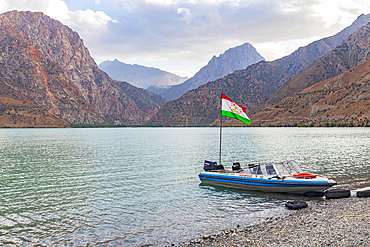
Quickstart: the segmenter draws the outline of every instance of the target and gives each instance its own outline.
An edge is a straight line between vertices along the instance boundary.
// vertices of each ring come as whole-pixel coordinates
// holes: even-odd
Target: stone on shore
[[[324,200],[320,202],[312,204],[307,208],[295,211],[284,217],[280,217],[273,220],[266,221],[257,225],[225,231],[209,236],[204,236],[198,241],[192,241],[189,243],[181,244],[181,246],[324,246],[370,246],[370,198],[349,197],[340,199]]]

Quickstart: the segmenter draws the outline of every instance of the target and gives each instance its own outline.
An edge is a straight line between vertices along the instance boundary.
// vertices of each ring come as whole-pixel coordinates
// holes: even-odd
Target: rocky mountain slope
[[[264,59],[256,50],[250,43],[244,43],[246,44],[229,49],[222,54],[218,57],[214,56],[208,63],[206,66],[205,66],[191,78],[181,84],[174,86],[160,94],[168,100],[173,100],[178,98],[182,95],[187,91],[194,89],[206,83],[223,77],[237,70],[244,69],[250,65],[258,62]]]
[[[68,126],[68,123],[39,106],[20,93],[7,86],[7,79],[0,74],[0,127],[64,127]]]
[[[147,89],[153,92],[153,89],[157,94],[156,88],[169,88],[174,85],[182,83],[189,78],[185,77],[181,77],[171,73],[163,71],[159,69],[155,68],[151,68],[135,64],[136,65],[127,64],[119,61],[116,59],[113,61],[105,61],[99,64],[99,68],[105,72],[113,79],[119,81],[125,81],[136,87]]]
[[[287,124],[289,125],[300,122],[314,122],[339,121],[338,113],[343,119],[351,113],[342,109],[341,115],[339,108],[351,101],[358,98],[368,101],[365,96],[369,86],[368,77],[369,66],[366,66],[370,57],[370,23],[360,29],[333,50],[323,57],[313,63],[303,71],[289,80],[283,87],[270,97],[269,104],[259,106],[255,114],[250,116],[255,119],[255,123],[282,125]],[[346,106],[350,109],[356,111],[353,106],[350,107]],[[356,102],[360,108],[360,104],[357,99]],[[356,117],[358,123],[361,120]],[[324,117],[322,112],[326,112]],[[314,115],[316,119],[311,119]],[[317,113],[321,111],[321,115]],[[336,112],[332,114],[328,112]],[[349,123],[348,119],[344,119]]]
[[[175,85],[166,86],[168,85],[152,85],[148,87],[147,90],[155,94],[161,95],[159,94],[161,94],[165,91],[169,89]]]
[[[329,52],[346,39],[350,35],[366,24],[370,21],[370,15],[360,15],[354,23],[337,34],[333,36],[316,41],[305,47],[302,47],[290,55],[271,62],[262,61],[243,70],[235,71],[234,73],[190,91],[175,101],[167,102],[152,118],[149,122],[150,124],[168,126],[210,126],[218,123],[218,118],[220,106],[220,93],[224,92],[231,98],[243,105],[249,110],[255,109],[258,105],[265,101],[288,81],[291,77],[296,75],[316,60]]]
[[[78,34],[58,21],[52,19],[42,13],[12,11],[0,15],[0,49],[1,53],[0,64],[0,73],[5,79],[3,83],[52,115],[60,118],[61,122],[71,124],[103,124],[107,123],[126,124],[140,124],[150,118],[165,101],[162,97],[153,94],[147,91],[141,91],[136,95],[155,98],[155,102],[147,102],[148,106],[145,111],[138,107],[134,100],[129,96],[105,73],[100,70],[90,55],[88,50],[84,45]]]
[[[370,25],[367,24],[353,34],[333,50],[320,59],[315,61],[308,67],[300,73],[289,80],[285,85],[269,98],[268,103],[275,103],[284,98],[290,96],[295,93],[298,93],[304,89],[316,83],[338,75],[362,63],[370,58]]]
[[[366,126],[370,125],[370,66],[370,59],[361,64],[333,78],[328,79],[315,84],[291,96],[285,98],[273,105],[269,105],[251,116],[254,120],[254,125],[261,126]]]

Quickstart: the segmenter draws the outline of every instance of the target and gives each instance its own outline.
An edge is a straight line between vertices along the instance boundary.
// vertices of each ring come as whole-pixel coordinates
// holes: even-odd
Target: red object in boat
[[[316,178],[317,176],[316,174],[308,173],[296,173],[298,174],[293,174],[293,177],[302,178]]]

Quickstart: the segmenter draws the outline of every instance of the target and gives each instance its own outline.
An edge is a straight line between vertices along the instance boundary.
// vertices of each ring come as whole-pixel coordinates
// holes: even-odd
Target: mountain
[[[370,85],[369,81],[370,35],[370,22],[350,36],[342,43],[326,55],[313,63],[300,73],[293,77],[268,100],[270,104],[262,105],[258,109],[251,117],[255,119],[255,123],[259,123],[263,125],[289,125],[301,123],[315,123],[323,125],[326,121],[335,122],[342,121],[348,124],[353,120],[358,125],[363,123],[367,111],[362,104],[369,102],[368,98]]]
[[[148,87],[147,90],[153,93],[161,95],[159,94],[163,93],[166,90],[170,89],[173,86],[159,85],[152,85]]]
[[[125,81],[137,87],[147,89],[152,89],[148,91],[154,90],[154,94],[156,92],[155,88],[159,86],[170,88],[171,86],[179,84],[183,82],[189,78],[185,77],[181,77],[171,73],[163,71],[159,69],[155,68],[149,68],[144,66],[127,64],[119,61],[116,59],[113,61],[105,61],[99,64],[99,68],[108,74],[112,79],[120,81]]]
[[[108,123],[123,124],[141,124],[150,118],[165,101],[165,99],[148,91],[135,88],[129,88],[133,91],[138,90],[135,97],[140,97],[144,103],[144,98],[151,98],[153,101],[147,102],[144,108],[140,108],[137,104],[138,99],[133,99],[122,89],[127,82],[117,82],[113,80],[104,72],[99,69],[78,34],[58,21],[54,20],[40,12],[25,12],[11,11],[0,15],[0,75],[3,79],[0,83],[14,91],[25,99],[42,109],[51,116],[59,118],[60,122],[64,124],[104,124]],[[34,127],[32,120],[28,127]]]
[[[290,55],[271,62],[262,61],[256,64],[251,65],[245,69],[236,71],[222,78],[199,87],[186,93],[177,100],[168,102],[162,106],[160,110],[147,122],[154,125],[171,126],[210,126],[218,123],[220,104],[220,93],[223,92],[236,101],[245,106],[249,110],[253,110],[260,104],[265,101],[288,81],[292,76],[296,75],[316,60],[329,52],[346,39],[350,35],[366,24],[370,21],[370,15],[360,15],[352,25],[346,28],[337,34],[314,42],[305,47],[301,47]]]
[[[7,79],[0,75],[0,127],[66,127],[68,126],[68,123],[39,106],[27,98],[4,83]]]
[[[173,100],[178,98],[182,95],[187,91],[194,89],[206,83],[223,77],[237,70],[244,69],[250,65],[258,62],[264,59],[256,50],[250,43],[244,43],[246,44],[229,49],[219,56],[220,57],[213,56],[206,66],[205,66],[191,78],[187,80],[183,83],[172,87],[168,90],[163,91],[162,96],[168,100]]]
[[[270,105],[252,116],[256,125],[265,126],[321,126],[370,126],[370,116],[369,108],[370,102],[370,85],[369,81],[370,77],[370,59],[363,63],[333,78],[328,79],[315,84],[294,95],[286,97],[275,105]]]
[[[336,76],[356,66],[370,58],[369,54],[370,50],[370,25],[366,25],[350,36],[342,43],[333,50],[320,59],[314,62],[308,67],[296,76],[292,78],[280,89],[269,98],[268,103],[275,103],[284,98],[298,92],[302,91],[303,89],[323,80]]]

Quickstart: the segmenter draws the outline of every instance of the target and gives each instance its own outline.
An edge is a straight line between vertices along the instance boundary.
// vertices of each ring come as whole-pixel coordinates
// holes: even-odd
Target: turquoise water
[[[287,212],[283,203],[294,196],[279,194],[263,194],[201,185],[198,178],[205,159],[219,161],[219,128],[109,128],[103,129],[0,129],[0,243],[18,246],[29,246],[37,244],[83,246],[87,244],[107,246],[132,246],[148,244],[161,245],[186,241],[210,233],[256,223],[266,218]],[[236,160],[243,164],[296,159],[304,170],[337,179],[340,186],[355,188],[368,185],[370,174],[370,149],[369,144],[370,128],[223,128],[222,164],[229,169]]]

